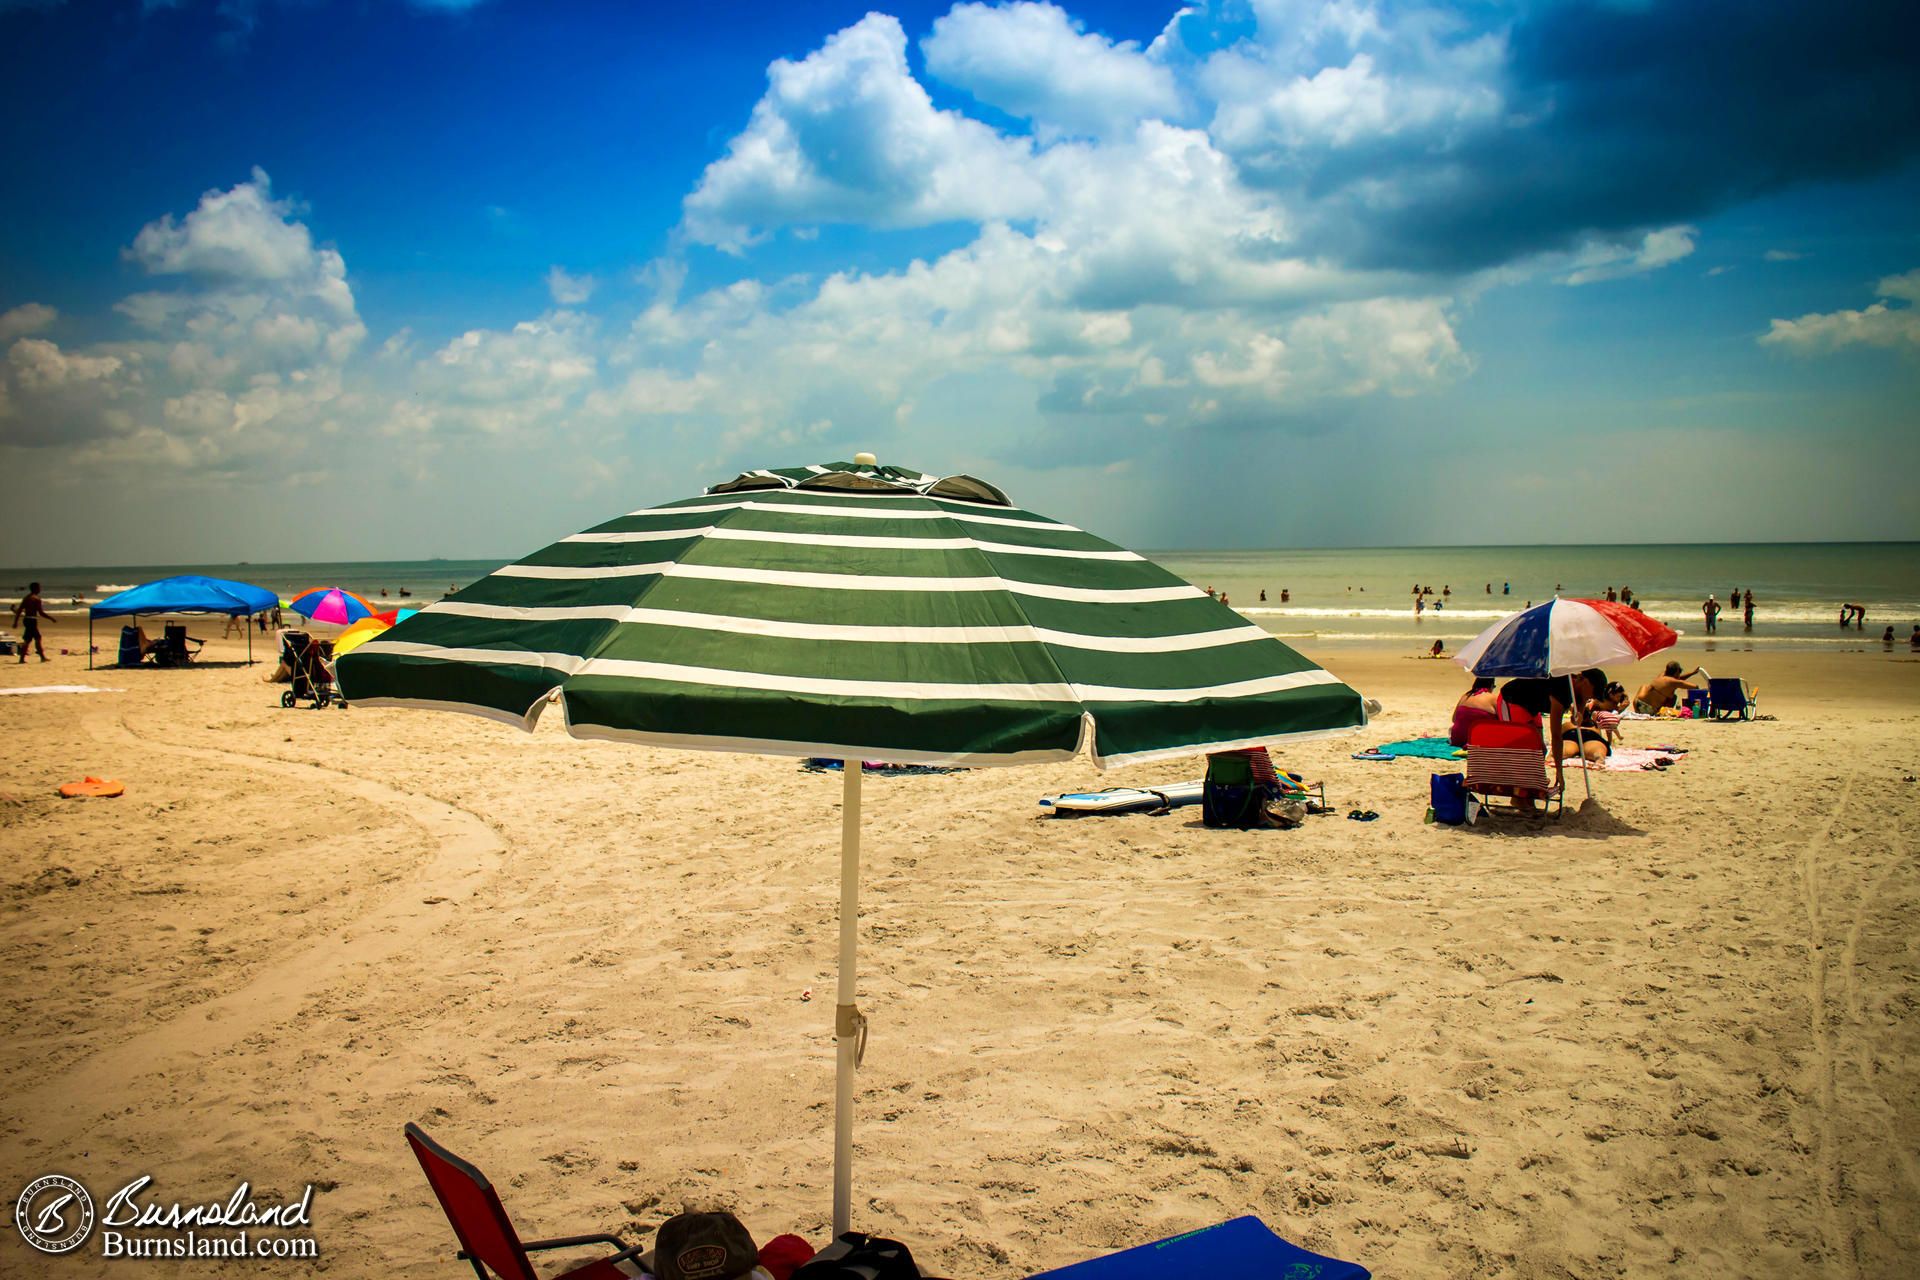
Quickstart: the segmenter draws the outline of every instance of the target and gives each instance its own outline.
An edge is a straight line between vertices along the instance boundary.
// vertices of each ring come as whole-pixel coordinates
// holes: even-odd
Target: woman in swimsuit
[[[1597,669],[1590,669],[1574,679],[1586,682],[1587,692],[1571,710],[1571,724],[1561,732],[1557,753],[1562,760],[1578,754],[1591,761],[1603,761],[1610,753],[1609,737],[1598,729],[1593,717],[1595,709],[1611,709],[1612,704],[1606,693],[1608,682],[1603,672]]]
[[[1498,699],[1493,689],[1494,680],[1489,677],[1476,678],[1470,690],[1459,699],[1454,710],[1449,742],[1456,747],[1465,747],[1471,730],[1475,724],[1498,719]]]

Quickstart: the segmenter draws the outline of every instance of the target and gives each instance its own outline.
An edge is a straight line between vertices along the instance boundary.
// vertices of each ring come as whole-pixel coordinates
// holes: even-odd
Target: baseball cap
[[[758,1250],[749,1232],[732,1213],[722,1211],[679,1214],[663,1223],[657,1232],[654,1270],[659,1280],[740,1280],[758,1264]]]

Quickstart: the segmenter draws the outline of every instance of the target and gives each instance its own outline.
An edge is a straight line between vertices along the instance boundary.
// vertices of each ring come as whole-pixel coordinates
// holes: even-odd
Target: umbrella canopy
[[[976,480],[846,465],[748,474],[701,497],[633,513],[563,540],[428,607],[358,653],[340,672],[356,702],[463,709],[531,729],[557,687],[571,735],[756,753],[992,765],[1066,760],[1085,752],[1097,767],[1357,728],[1366,722],[1359,694],[1228,608],[1154,563],[1072,526],[1013,507],[999,491]]]
[[[364,618],[347,627],[334,641],[333,653],[336,658],[345,655],[360,645],[389,630],[393,624],[378,615]]]
[[[390,627],[400,621],[412,616],[420,610],[410,607],[399,607],[399,608],[379,611],[371,616]]]
[[[353,593],[337,588],[320,588],[306,592],[292,601],[288,607],[314,621],[342,625],[346,625],[374,615],[376,611],[371,603]]]
[[[1585,669],[1638,660],[1676,644],[1678,632],[1630,607],[1608,601],[1556,598],[1498,621],[1461,649],[1454,660],[1477,676],[1537,677],[1574,674]]]
[[[554,690],[572,736],[750,753],[844,758],[834,1197],[835,1235],[849,1228],[853,1078],[866,1026],[854,1003],[861,759],[993,765],[1065,760],[1085,752],[1097,767],[1358,729],[1368,718],[1360,695],[1224,605],[1150,561],[1073,526],[1015,507],[999,489],[969,476],[935,477],[861,458],[854,462],[744,473],[698,497],[624,515],[505,567],[361,645],[337,665],[342,692],[356,703],[461,710],[532,729]]]
[[[272,592],[245,583],[196,575],[183,575],[150,582],[110,596],[90,608],[90,617],[96,618],[142,614],[216,613],[231,616],[246,615],[272,609],[278,601]]]

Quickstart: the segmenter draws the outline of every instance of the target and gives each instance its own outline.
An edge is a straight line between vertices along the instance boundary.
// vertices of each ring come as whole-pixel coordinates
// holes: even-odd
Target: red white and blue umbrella
[[[1579,671],[1621,662],[1631,663],[1676,644],[1678,632],[1626,605],[1605,601],[1556,598],[1507,617],[1481,633],[1458,653],[1456,661],[1478,677],[1569,677],[1568,703],[1573,701],[1571,677]],[[1593,793],[1588,770],[1581,770],[1588,797]]]
[[[1635,661],[1675,645],[1679,633],[1631,607],[1607,601],[1557,598],[1506,617],[1480,634],[1460,651],[1455,660],[1476,676],[1505,677],[1540,677],[1576,674],[1585,669]]]

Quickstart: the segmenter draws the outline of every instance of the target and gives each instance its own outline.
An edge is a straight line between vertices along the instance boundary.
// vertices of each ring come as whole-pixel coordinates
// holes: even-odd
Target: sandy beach
[[[1251,1212],[1292,1241],[1395,1277],[1903,1276],[1920,1246],[1920,783],[1920,665],[1902,652],[1714,654],[1709,668],[1759,686],[1763,722],[1627,724],[1628,745],[1677,744],[1691,753],[1664,773],[1592,775],[1594,800],[1558,821],[1510,819],[1457,830],[1423,824],[1431,761],[1358,762],[1351,751],[1443,729],[1465,679],[1459,667],[1370,650],[1308,651],[1386,710],[1362,735],[1283,748],[1280,763],[1324,784],[1337,812],[1294,831],[1211,832],[1197,813],[1051,820],[1035,804],[1047,792],[1199,777],[1197,760],[1098,774],[1082,764],[867,779],[859,1000],[874,1025],[858,1096],[855,1227],[906,1240],[929,1273],[1006,1280]],[[10,996],[0,1120],[7,1197],[42,1172],[69,1172],[100,1193],[149,1173],[165,1200],[223,1197],[241,1179],[285,1197],[311,1183],[319,1261],[237,1263],[221,1273],[461,1276],[452,1236],[400,1134],[414,1120],[490,1173],[524,1235],[613,1230],[638,1240],[686,1202],[730,1206],[761,1241],[786,1230],[826,1243],[840,778],[783,760],[572,741],[551,717],[533,736],[470,716],[399,710],[286,710],[238,641],[213,639],[194,670],[87,670],[81,656],[0,666],[0,690],[84,683],[110,692],[0,696],[5,877],[0,946]],[[42,1258],[8,1231],[0,1274],[94,1274],[96,1255]],[[119,799],[60,800],[56,787],[89,774],[125,782]],[[153,1276],[206,1274],[206,1262],[114,1263]],[[77,649],[85,619],[67,615],[47,636]],[[1659,661],[1608,673],[1637,688]]]

